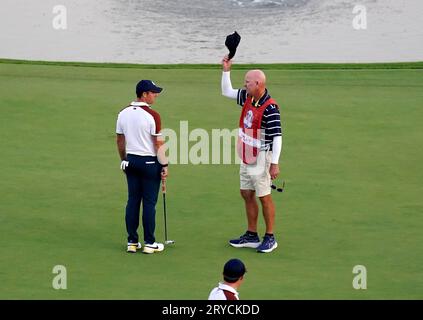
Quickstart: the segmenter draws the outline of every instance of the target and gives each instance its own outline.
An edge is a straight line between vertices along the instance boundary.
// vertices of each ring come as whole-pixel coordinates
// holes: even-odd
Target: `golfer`
[[[225,263],[223,273],[223,277],[224,281],[219,283],[217,287],[212,290],[209,295],[208,300],[239,300],[239,295],[237,290],[243,281],[246,270],[244,263],[238,259],[231,259]]]
[[[222,61],[223,72],[221,81],[222,93],[225,97],[236,99],[238,104],[242,107],[239,123],[238,153],[242,160],[240,167],[240,193],[245,202],[248,225],[247,230],[241,237],[229,241],[230,245],[237,248],[243,247],[256,248],[258,252],[265,253],[272,252],[278,245],[275,239],[274,232],[275,209],[271,194],[271,180],[276,179],[279,173],[279,159],[282,148],[282,134],[280,116],[278,105],[270,96],[266,87],[266,76],[262,70],[251,70],[246,73],[244,83],[244,89],[233,90],[231,82],[230,73],[232,62],[226,55]],[[260,199],[266,228],[266,232],[261,242],[257,232],[258,208],[256,197]]]
[[[128,188],[128,196],[125,219],[128,237],[127,252],[134,253],[143,247],[139,241],[137,230],[139,226],[140,209],[141,201],[143,206],[142,215],[142,222],[144,233],[144,242],[143,253],[149,253],[161,252],[164,248],[164,244],[155,242],[155,221],[156,207],[161,180],[165,180],[168,174],[168,162],[164,152],[163,143],[161,136],[161,122],[160,115],[151,108],[162,89],[150,80],[141,80],[136,86],[137,99],[119,113],[116,126],[117,140],[117,146],[121,162],[120,167],[126,175]]]

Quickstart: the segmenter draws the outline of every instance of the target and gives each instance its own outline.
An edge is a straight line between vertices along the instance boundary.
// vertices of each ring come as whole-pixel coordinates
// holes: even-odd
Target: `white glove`
[[[124,170],[128,167],[129,163],[128,161],[124,160],[123,160],[120,165],[121,170],[126,171]]]

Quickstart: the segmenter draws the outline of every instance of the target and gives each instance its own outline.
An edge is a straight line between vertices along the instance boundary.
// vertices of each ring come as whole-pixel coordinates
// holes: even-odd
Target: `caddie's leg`
[[[248,229],[246,230],[253,232],[257,232],[258,210],[258,206],[255,195],[255,191],[251,190],[240,190],[241,195],[245,202],[246,213],[247,217],[248,225]]]
[[[271,196],[270,194],[259,198],[261,202],[262,206],[263,214],[265,222],[266,228],[266,233],[271,234],[273,234],[273,230],[275,217],[275,207]]]

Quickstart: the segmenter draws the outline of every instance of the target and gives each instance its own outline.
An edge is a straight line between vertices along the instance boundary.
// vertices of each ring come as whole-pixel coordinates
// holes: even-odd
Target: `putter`
[[[162,186],[163,202],[164,218],[165,236],[165,245],[172,244],[176,243],[175,242],[174,240],[168,240],[167,235],[167,222],[166,203],[166,185],[165,180],[162,180]]]

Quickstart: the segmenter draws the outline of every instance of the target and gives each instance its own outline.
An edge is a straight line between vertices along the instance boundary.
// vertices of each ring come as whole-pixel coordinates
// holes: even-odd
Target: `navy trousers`
[[[140,208],[142,202],[142,221],[144,233],[144,242],[150,244],[155,243],[155,217],[156,211],[155,207],[157,202],[161,179],[161,166],[156,157],[150,156],[141,156],[128,154],[127,157],[129,164],[125,170],[128,187],[128,199],[126,209],[126,214],[125,218],[128,237],[128,243],[137,243],[139,240],[137,230],[139,226]]]

